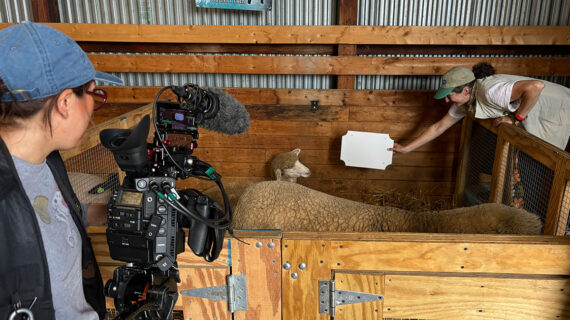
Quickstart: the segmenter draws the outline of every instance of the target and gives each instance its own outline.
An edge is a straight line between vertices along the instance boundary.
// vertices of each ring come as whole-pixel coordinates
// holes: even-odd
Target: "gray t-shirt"
[[[14,163],[23,186],[36,214],[39,225],[48,263],[51,288],[56,319],[67,319],[98,320],[98,315],[86,301],[83,290],[81,262],[82,246],[81,237],[60,191],[46,162],[39,164],[32,164],[13,156]]]

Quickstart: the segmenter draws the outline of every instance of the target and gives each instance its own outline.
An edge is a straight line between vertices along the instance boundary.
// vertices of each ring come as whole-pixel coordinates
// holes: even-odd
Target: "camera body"
[[[111,259],[142,264],[156,264],[160,270],[165,271],[172,266],[176,259],[176,255],[184,251],[184,232],[179,226],[176,211],[165,203],[166,200],[161,199],[149,189],[150,183],[167,183],[175,188],[175,180],[167,177],[138,178],[135,183],[137,189],[120,188],[114,192],[108,204],[108,217],[107,240],[110,251]]]
[[[208,261],[216,260],[221,250],[225,233],[231,223],[232,212],[221,182],[221,177],[211,166],[191,154],[197,146],[198,125],[207,119],[213,118],[219,109],[217,97],[195,85],[188,84],[182,87],[165,87],[158,93],[153,108],[155,134],[152,143],[147,142],[150,126],[150,116],[145,116],[134,129],[108,129],[101,131],[100,138],[103,146],[111,150],[118,165],[126,174],[122,185],[115,190],[108,204],[107,237],[111,258],[127,263],[115,270],[113,276],[105,285],[105,295],[114,298],[115,306],[121,314],[115,319],[169,319],[178,296],[176,283],[180,282],[176,259],[177,255],[184,251],[185,228],[189,228],[188,245],[196,255],[204,257]],[[218,184],[224,198],[225,214],[221,206],[197,190],[191,189],[176,191],[176,180],[191,177],[212,180]],[[177,96],[177,102],[158,101],[161,93],[169,89]],[[170,141],[168,134],[177,134],[177,141]]]

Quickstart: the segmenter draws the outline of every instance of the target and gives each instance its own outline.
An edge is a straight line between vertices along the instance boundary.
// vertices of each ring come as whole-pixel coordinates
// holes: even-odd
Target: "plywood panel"
[[[283,244],[283,261],[290,262],[291,269],[283,272],[283,297],[284,319],[329,319],[319,314],[316,290],[318,281],[329,279],[332,274],[347,273],[352,274],[385,273],[385,297],[383,318],[440,319],[459,319],[482,318],[494,319],[565,318],[569,313],[568,301],[570,240],[561,238],[529,236],[435,235],[372,233],[367,235],[357,234],[284,233]],[[297,266],[302,262],[308,267],[302,270]],[[337,237],[339,241],[328,240]],[[356,242],[349,239],[361,239]],[[292,278],[294,272],[298,277]]]
[[[318,319],[327,320],[331,317],[325,314],[319,314],[318,309],[318,281],[332,279],[331,269],[323,262],[328,260],[326,255],[330,253],[319,241],[305,242],[300,246],[289,241],[282,241],[282,264],[290,264],[290,268],[282,271],[282,279],[283,319],[310,320]],[[306,267],[304,270],[300,268],[300,263],[305,263]]]
[[[334,278],[335,282],[335,288],[338,290],[346,290],[381,295],[385,295],[384,285],[385,276],[379,273],[367,272],[356,273],[348,272],[335,272]],[[377,300],[368,302],[336,306],[334,320],[354,319],[371,320],[383,320],[383,300]]]
[[[251,319],[281,319],[281,242],[279,233],[279,237],[273,238],[243,238],[242,240],[248,244],[240,242],[235,239],[231,239],[232,243],[232,273],[235,275],[246,275],[248,303],[248,311],[236,311],[234,318],[246,320]]]
[[[502,243],[470,244],[472,243],[389,242],[329,241],[322,240],[321,244],[326,250],[327,255],[330,259],[323,262],[333,269],[410,271],[471,273],[475,272],[498,273],[535,274],[566,275],[570,269],[570,245],[543,245],[521,246],[516,244]],[[288,250],[284,248],[284,254],[289,250],[303,251],[310,250],[315,244],[300,240],[284,240],[284,244],[288,246]]]
[[[570,317],[570,279],[564,278],[505,278],[488,276],[458,277],[451,275],[397,275],[387,274],[385,285],[384,318],[442,319],[566,319]]]
[[[185,319],[209,319],[232,320],[232,315],[228,310],[228,306],[227,301],[219,300],[215,300],[196,297],[191,297],[180,294],[178,300],[174,309],[183,309],[184,313]],[[181,282],[178,287],[179,293],[183,290],[190,289],[194,289],[226,285],[226,277],[229,273],[229,268],[180,268],[180,274]]]

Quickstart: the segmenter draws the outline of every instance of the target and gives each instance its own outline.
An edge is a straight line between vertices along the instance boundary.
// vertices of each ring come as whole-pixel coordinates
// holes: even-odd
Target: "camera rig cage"
[[[205,261],[214,261],[220,254],[226,229],[232,234],[231,225],[233,213],[219,174],[207,163],[191,155],[197,146],[198,126],[205,121],[216,116],[219,109],[219,100],[216,95],[193,84],[182,86],[166,86],[159,91],[153,103],[154,135],[152,144],[147,142],[150,126],[149,115],[145,116],[134,129],[103,129],[100,134],[102,145],[111,151],[118,165],[126,174],[122,185],[115,190],[108,204],[107,239],[111,257],[127,263],[114,270],[113,278],[105,284],[105,295],[113,299],[119,315],[116,319],[169,319],[178,296],[177,285],[180,281],[176,260],[176,255],[184,251],[184,227],[189,229],[188,244],[195,255],[204,257]],[[176,179],[186,179],[191,177],[213,181],[219,186],[223,199],[224,211],[219,204],[195,189],[176,190]],[[161,95],[168,89],[176,95],[176,102],[160,101]],[[177,134],[177,141],[170,141],[168,134]]]

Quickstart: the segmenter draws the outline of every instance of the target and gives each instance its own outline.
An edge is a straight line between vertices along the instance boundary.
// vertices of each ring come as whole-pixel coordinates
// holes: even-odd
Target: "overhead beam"
[[[570,45],[570,26],[473,26],[469,27],[431,26],[243,26],[161,25],[74,24],[73,24],[48,24],[65,33],[77,41],[118,42],[194,43],[247,44],[378,44],[465,45]],[[8,27],[10,23],[1,23],[0,28]]]
[[[493,65],[497,73],[514,74],[529,76],[565,76],[570,75],[570,57],[528,58],[431,57],[329,57],[256,56],[183,55],[132,55],[110,54],[92,54],[88,56],[97,70],[109,72],[142,72],[165,73],[210,73],[233,74],[309,74],[332,75],[440,75],[454,66],[461,65],[469,67],[478,62],[487,61]]]

